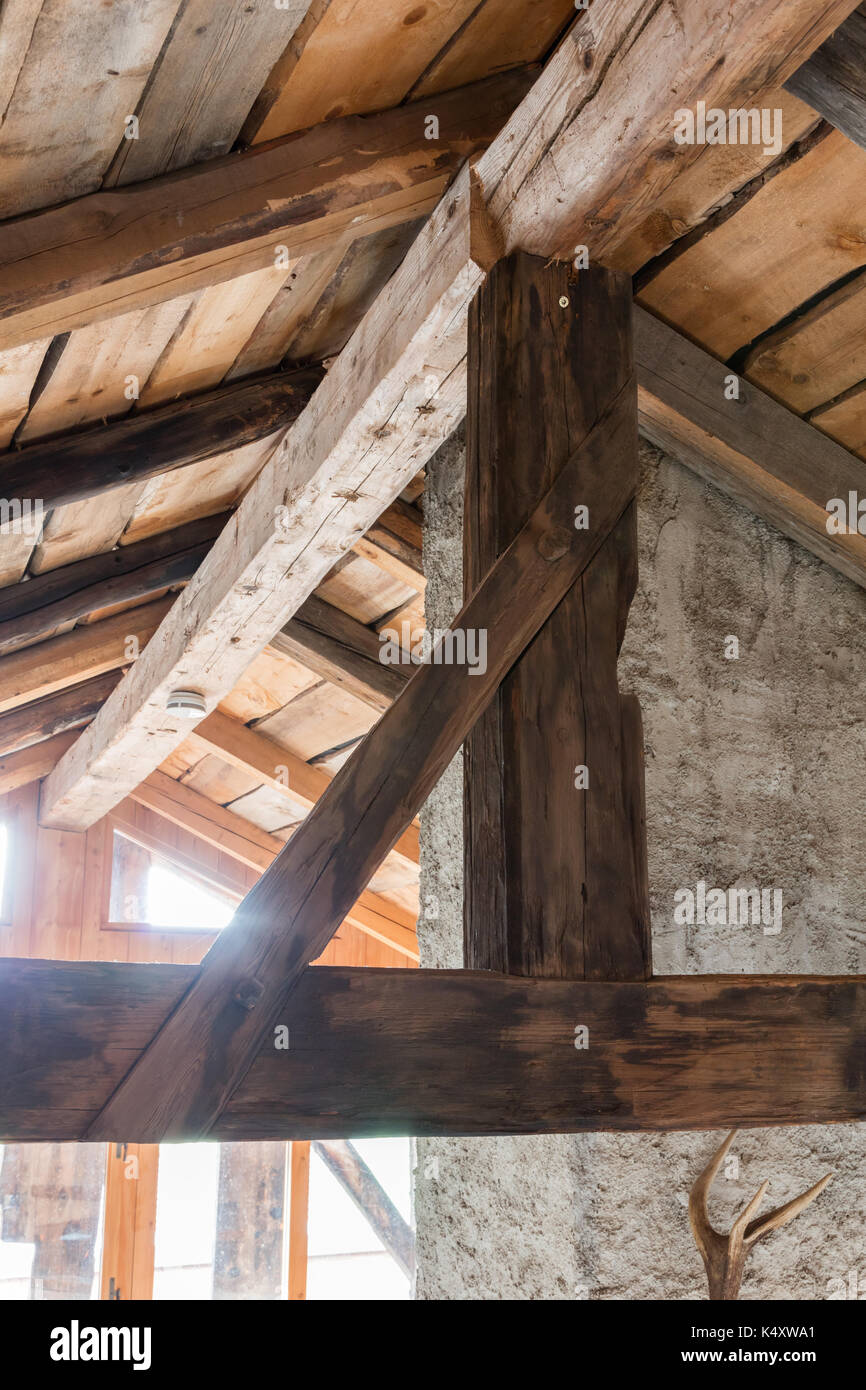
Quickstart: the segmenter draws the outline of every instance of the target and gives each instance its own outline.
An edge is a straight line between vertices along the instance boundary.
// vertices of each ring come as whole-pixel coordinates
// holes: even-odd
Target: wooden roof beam
[[[259,474],[163,626],[100,713],[43,785],[41,814],[45,825],[82,830],[105,814],[151,772],[190,731],[190,722],[166,710],[167,696],[177,687],[201,691],[209,711],[229,692],[253,658],[306,600],[337,560],[367,531],[459,422],[464,407],[458,373],[465,354],[465,313],[482,273],[469,252],[469,179],[465,171],[427,224],[302,413]]]
[[[0,496],[38,498],[47,509],[95,497],[119,487],[146,480],[240,448],[283,430],[296,420],[322,379],[322,370],[314,367],[275,373],[236,383],[127,416],[111,422],[0,453]]]
[[[0,350],[50,336],[232,278],[273,263],[276,246],[285,246],[289,258],[323,249],[340,239],[361,237],[392,225],[411,222],[431,212],[463,161],[486,146],[525,93],[532,76],[529,70],[512,72],[376,115],[344,117],[250,149],[126,187],[105,189],[69,203],[0,224]],[[431,111],[438,116],[439,138],[427,139],[424,120]]]
[[[803,65],[795,71],[785,84],[787,90],[804,101],[852,141],[866,149],[866,4],[861,4]]]
[[[198,688],[212,709],[255,655],[307,598],[335,559],[358,539],[444,439],[463,412],[466,309],[485,269],[516,245],[543,255],[573,256],[575,244],[585,242],[601,261],[645,214],[660,185],[701,154],[701,146],[672,146],[672,130],[682,91],[699,91],[707,104],[738,104],[791,74],[854,8],[853,0],[832,0],[816,14],[812,0],[747,0],[732,9],[726,0],[680,0],[676,25],[654,0],[625,0],[581,13],[533,87],[480,160],[471,179],[464,171],[425,225],[403,263],[376,300],[279,450],[269,461],[158,635],[73,749],[62,759],[43,787],[42,821],[58,828],[83,829],[104,814],[174,748],[188,729],[166,711],[166,697],[177,686]],[[672,71],[679,73],[676,93],[669,82]]]

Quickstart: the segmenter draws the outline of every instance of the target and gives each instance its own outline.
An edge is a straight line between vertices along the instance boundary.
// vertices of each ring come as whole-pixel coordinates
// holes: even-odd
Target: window
[[[231,920],[239,900],[237,895],[207,880],[202,874],[178,867],[167,858],[116,829],[114,835],[109,922],[114,925],[152,926],[156,928],[203,931],[220,930]]]
[[[49,1144],[3,1145],[0,1156],[0,1300],[85,1300],[98,1298],[103,1229],[103,1199],[106,1159],[104,1144]]]
[[[311,1149],[309,1202],[307,1300],[408,1300],[411,1294],[409,1276],[403,1272],[365,1218],[319,1156],[314,1145]],[[409,1138],[353,1140],[353,1146],[405,1220],[410,1221],[411,1156]]]

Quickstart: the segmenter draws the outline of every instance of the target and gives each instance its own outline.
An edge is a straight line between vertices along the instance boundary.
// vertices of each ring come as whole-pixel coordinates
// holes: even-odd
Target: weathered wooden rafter
[[[38,498],[46,509],[100,496],[107,491],[182,468],[273,435],[291,425],[305,406],[323,377],[319,368],[302,368],[230,385],[124,417],[117,421],[0,453],[0,494],[6,498]]]
[[[487,669],[433,663],[418,670],[249,895],[198,971],[113,981],[127,1024],[92,1010],[104,1002],[105,980],[86,965],[55,987],[70,990],[84,1023],[86,1060],[39,1037],[51,1060],[34,1063],[47,979],[30,983],[31,1004],[12,1026],[11,1043],[29,1075],[9,1079],[1,1124],[26,1138],[55,1137],[60,1125],[74,1138],[281,1138],[375,1133],[512,1133],[601,1128],[676,1128],[862,1118],[865,1112],[866,981],[860,978],[646,979],[647,957],[638,720],[609,681],[593,692],[597,651],[616,652],[633,588],[636,396],[623,291],[607,278],[600,298],[617,330],[606,370],[586,373],[569,450],[558,437],[542,497],[529,496],[478,542],[492,550],[453,629],[487,633]],[[430,345],[450,345],[444,380],[451,381],[459,364],[443,319],[461,325],[469,298],[491,266],[518,244],[569,256],[579,230],[601,256],[642,211],[642,180],[669,138],[672,69],[706,99],[724,105],[790,72],[853,6],[828,5],[817,22],[805,0],[751,0],[734,12],[714,0],[683,0],[673,27],[657,4],[603,7],[561,47],[545,77],[470,177],[463,175],[290,434],[310,477],[335,448],[367,446],[356,421],[413,369],[417,373]],[[499,924],[507,970],[622,975],[624,980],[515,978],[491,973],[339,971],[308,968],[509,674],[524,660],[518,684],[528,702],[541,690],[528,650],[581,581],[592,642],[578,653],[576,694],[591,719],[603,793],[586,812],[586,848],[598,855],[597,916],[584,931],[582,960],[545,956],[538,921],[512,951],[523,924],[513,907]],[[49,778],[46,814],[58,824],[93,795],[130,727],[113,723],[130,687]],[[274,495],[271,478],[247,510],[255,546],[239,526],[231,540],[261,564],[263,515]],[[519,861],[532,846],[519,780],[502,843]],[[144,706],[158,670],[174,681],[178,668],[158,658],[135,666],[131,689]],[[29,984],[13,961],[0,979],[24,999]],[[425,302],[407,306],[405,295],[422,283],[418,255],[425,254]],[[66,1065],[80,1068],[80,1094],[59,1079]],[[219,609],[219,594],[198,616],[205,630]],[[44,1111],[32,1108],[34,1077],[42,1079]],[[180,601],[169,629],[193,617]],[[396,317],[396,335],[382,333],[383,315]],[[504,767],[489,764],[508,797]],[[479,939],[477,895],[469,938]],[[595,702],[603,689],[612,714]],[[520,892],[532,903],[530,878]]]
[[[355,542],[445,436],[461,414],[464,312],[486,269],[514,246],[569,258],[580,243],[602,260],[646,212],[647,200],[700,154],[700,146],[678,146],[671,159],[671,129],[685,91],[695,90],[710,104],[734,104],[789,75],[851,11],[853,0],[834,0],[816,17],[810,0],[749,0],[732,10],[721,0],[688,0],[674,25],[654,0],[626,0],[582,13],[535,84],[469,175],[458,178],[284,440],[286,451],[270,460],[161,631],[99,716],[53,772],[43,788],[42,818],[45,825],[81,830],[105,813],[177,745],[183,731],[165,711],[166,696],[179,684],[199,688],[212,708],[256,653],[309,594],[337,554]],[[280,507],[288,508],[288,533],[276,530],[273,518]],[[670,87],[670,71],[682,74],[676,92]]]
[[[349,116],[237,153],[129,186],[106,189],[63,205],[0,224],[0,350],[67,331],[273,264],[275,247],[285,246],[288,258],[319,250],[347,237],[359,237],[396,224],[414,221],[432,211],[462,162],[488,144],[524,94],[533,74],[516,70],[449,93],[369,117]],[[439,140],[425,138],[425,116],[433,109],[439,118]]]
[[[64,625],[101,609],[150,596],[190,580],[229,518],[228,512],[192,521],[173,530],[161,532],[146,539],[45,572],[21,584],[0,589],[0,657],[21,646],[44,639]]]
[[[861,4],[789,78],[785,85],[788,90],[807,103],[850,139],[866,149],[866,6]]]

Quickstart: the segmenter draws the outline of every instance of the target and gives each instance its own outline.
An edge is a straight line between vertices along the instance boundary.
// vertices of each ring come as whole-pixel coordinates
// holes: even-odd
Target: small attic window
[[[149,926],[163,930],[215,931],[226,926],[234,914],[240,897],[207,880],[204,873],[199,877],[115,829],[114,834],[111,891],[109,918],[113,926]]]

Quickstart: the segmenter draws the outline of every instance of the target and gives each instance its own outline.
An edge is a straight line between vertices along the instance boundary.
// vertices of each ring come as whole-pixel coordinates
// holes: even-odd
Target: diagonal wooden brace
[[[232,922],[207,954],[201,973],[86,1132],[89,1140],[118,1139],[134,1132],[146,1141],[207,1134],[277,1022],[285,1016],[285,1003],[305,966],[319,955],[382,859],[407,827],[507,673],[594,556],[633,499],[636,477],[610,469],[610,459],[634,454],[636,442],[636,382],[630,375],[456,619],[454,629],[487,631],[487,670],[437,663],[436,651],[348,761],[291,841],[245,899]],[[575,504],[589,506],[589,528],[575,528]]]

